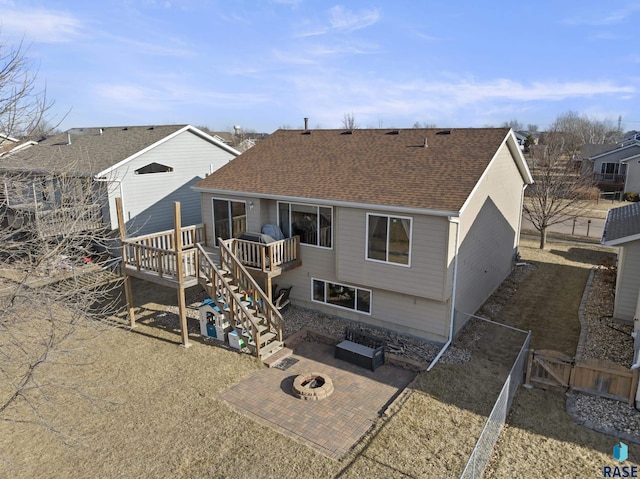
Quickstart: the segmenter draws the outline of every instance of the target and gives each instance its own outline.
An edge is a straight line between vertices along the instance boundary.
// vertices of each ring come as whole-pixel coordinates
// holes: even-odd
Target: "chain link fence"
[[[523,381],[528,352],[530,346],[531,332],[528,332],[525,340],[497,399],[460,478],[465,479],[481,479],[488,464],[511,406],[518,387]]]

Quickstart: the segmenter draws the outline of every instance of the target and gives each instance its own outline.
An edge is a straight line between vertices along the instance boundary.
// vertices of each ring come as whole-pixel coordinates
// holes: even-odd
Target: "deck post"
[[[132,329],[136,327],[136,323],[135,314],[133,306],[133,297],[131,285],[131,278],[126,271],[126,247],[124,242],[126,238],[124,216],[121,197],[115,197],[119,231],[121,246],[122,270],[125,295],[127,306],[127,311],[130,323],[130,328]]]
[[[182,240],[181,219],[180,202],[174,202],[174,228],[175,240],[174,240],[176,259],[176,274],[179,285],[178,290],[178,302],[182,345],[185,347],[189,347],[187,322],[186,313],[186,307],[184,281],[184,268],[182,254]]]

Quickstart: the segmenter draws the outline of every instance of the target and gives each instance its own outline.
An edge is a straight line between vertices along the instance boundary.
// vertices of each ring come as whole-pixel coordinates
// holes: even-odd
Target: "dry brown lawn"
[[[67,392],[52,396],[44,409],[51,424],[64,424],[68,446],[42,425],[0,421],[0,477],[22,478],[201,477],[229,478],[322,477],[361,478],[366,477],[405,478],[459,477],[522,341],[522,335],[501,333],[496,326],[479,326],[462,338],[472,350],[472,361],[462,365],[439,364],[429,373],[420,374],[409,397],[387,417],[381,419],[375,430],[343,461],[332,460],[235,412],[230,406],[216,398],[218,393],[262,366],[254,358],[200,342],[194,334],[192,348],[179,347],[178,321],[173,314],[157,315],[176,304],[175,291],[137,283],[135,291],[140,326],[133,332],[119,326],[88,335],[69,361],[51,366],[45,373],[48,379],[76,381],[87,396]],[[521,389],[491,466],[488,477],[601,477],[602,465],[612,464],[611,451],[616,439],[574,425],[564,411],[564,397],[554,393]],[[500,320],[524,329],[532,329],[534,347],[558,349],[573,355],[579,331],[576,312],[590,267],[610,253],[597,246],[550,243],[548,251],[538,251],[536,239],[522,241],[522,259],[537,264],[537,270],[524,280],[503,308]],[[640,458],[640,447],[629,447],[633,464]],[[116,323],[127,324],[122,317]]]

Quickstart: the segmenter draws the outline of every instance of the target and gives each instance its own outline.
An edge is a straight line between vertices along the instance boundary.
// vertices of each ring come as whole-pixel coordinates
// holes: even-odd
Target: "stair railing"
[[[232,251],[230,248],[233,240],[225,240],[218,238],[221,267],[228,269],[237,280],[239,285],[243,286],[248,296],[251,297],[254,308],[262,313],[266,320],[270,331],[276,332],[278,341],[283,341],[282,327],[283,321],[280,311],[274,305],[266,294]]]
[[[231,324],[235,327],[239,324],[242,329],[247,331],[253,339],[256,350],[256,356],[260,356],[260,333],[256,323],[256,319],[247,308],[243,302],[242,298],[238,298],[233,290],[227,282],[222,272],[214,263],[199,243],[196,247],[198,251],[197,274],[200,281],[211,282],[211,293],[213,301],[220,302],[218,298],[221,297],[229,309],[230,320]]]

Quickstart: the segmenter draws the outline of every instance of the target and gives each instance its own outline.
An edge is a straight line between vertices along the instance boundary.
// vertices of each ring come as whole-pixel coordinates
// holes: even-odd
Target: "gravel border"
[[[605,272],[604,268],[594,266],[591,270],[582,298],[578,313],[581,326],[581,331],[576,352],[576,359],[591,358],[608,359],[628,367],[630,362],[628,358],[629,351],[624,350],[624,342],[620,348],[609,348],[612,333],[607,334],[607,329],[603,329],[603,318],[613,310],[613,296],[606,290],[611,287],[606,285],[602,276]],[[628,442],[640,444],[640,413],[635,407],[623,402],[576,392],[568,392],[566,403],[566,411],[576,423],[598,432],[622,439]],[[621,350],[613,359],[611,349]],[[619,333],[624,331],[624,326],[619,326],[620,329],[610,328]]]

